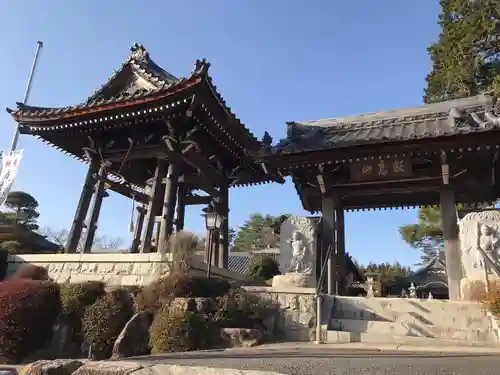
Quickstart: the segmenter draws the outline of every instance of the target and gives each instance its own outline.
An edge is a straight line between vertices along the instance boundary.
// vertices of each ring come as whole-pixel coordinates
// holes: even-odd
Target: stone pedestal
[[[306,274],[296,273],[284,273],[286,274],[274,276],[272,282],[272,287],[281,289],[292,288],[314,288],[316,283],[314,277]]]

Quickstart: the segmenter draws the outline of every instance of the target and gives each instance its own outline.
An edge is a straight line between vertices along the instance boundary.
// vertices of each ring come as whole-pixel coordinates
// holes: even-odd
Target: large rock
[[[73,375],[127,375],[132,373],[143,368],[142,366],[137,363],[132,362],[118,361],[115,362],[111,361],[99,361],[97,362],[87,362],[73,373]]]
[[[263,336],[261,331],[257,329],[231,328],[222,328],[221,331],[221,338],[222,344],[226,347],[252,347],[261,344]]]
[[[70,318],[61,314],[53,328],[53,334],[51,340],[42,348],[32,353],[23,359],[21,363],[31,363],[40,360],[44,360],[62,358],[74,358],[79,356],[80,352],[78,344],[73,341],[74,335],[74,323]]]
[[[150,350],[149,343],[149,329],[152,323],[153,317],[152,313],[147,311],[143,311],[135,314],[126,324],[122,330],[114,344],[111,358],[115,359],[141,355],[149,354]]]
[[[25,366],[21,372],[22,375],[69,375],[73,373],[83,366],[83,362],[77,360],[69,359],[59,359],[55,360],[40,360],[32,363]]]

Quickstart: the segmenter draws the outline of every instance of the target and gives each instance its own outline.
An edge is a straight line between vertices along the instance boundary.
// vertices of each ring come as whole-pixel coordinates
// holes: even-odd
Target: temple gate
[[[344,295],[347,281],[344,276],[345,246],[344,211],[404,208],[440,205],[444,237],[444,246],[450,299],[460,299],[460,281],[463,277],[456,204],[473,205],[478,202],[495,202],[500,195],[498,152],[500,137],[500,109],[488,94],[404,109],[339,118],[287,123],[287,137],[273,147],[269,146],[259,159],[285,176],[291,176],[304,208],[312,213],[322,211],[322,246],[318,256],[322,262],[328,261],[327,293]],[[323,259],[329,245],[336,249],[331,259]]]

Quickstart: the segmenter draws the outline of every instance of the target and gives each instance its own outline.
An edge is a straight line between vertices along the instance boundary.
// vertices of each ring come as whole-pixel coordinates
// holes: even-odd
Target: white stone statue
[[[282,223],[280,229],[280,264],[284,272],[296,273],[300,273],[313,276],[315,268],[315,260],[317,233],[316,222],[309,218],[292,216]]]
[[[308,240],[302,233],[298,231],[293,231],[291,238],[287,241],[291,245],[292,251],[292,259],[289,266],[289,271],[299,273],[312,274],[312,269],[313,265],[311,261],[312,257],[311,250],[310,246],[314,240]]]
[[[274,277],[272,285],[277,288],[292,287],[306,287],[311,288],[315,287],[316,250],[317,238],[317,221],[310,218],[292,216],[282,223],[280,229],[280,249],[279,262],[282,274]]]
[[[409,289],[409,298],[417,298],[416,289],[416,288],[413,282],[411,282]]]
[[[492,227],[485,224],[480,224],[479,244],[479,248],[492,258],[492,260],[497,261],[499,260],[500,241],[497,226]]]
[[[428,296],[428,300],[433,300],[433,296],[431,292],[429,292]]]
[[[366,280],[367,288],[367,297],[374,297],[374,278],[369,276],[368,278],[367,276],[367,282]]]

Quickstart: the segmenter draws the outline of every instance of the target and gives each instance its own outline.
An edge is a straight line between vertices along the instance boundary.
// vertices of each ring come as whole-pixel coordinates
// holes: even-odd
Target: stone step
[[[440,324],[457,325],[464,327],[474,324],[478,324],[487,317],[485,310],[480,304],[474,303],[457,303],[437,301],[423,301],[408,299],[378,298],[348,298],[342,297],[336,299],[332,315],[337,318],[383,321],[395,321],[400,320],[402,315],[406,314],[424,323],[431,324]],[[408,318],[410,322],[413,319]]]
[[[376,313],[372,311],[367,310],[363,311],[333,311],[332,319],[346,319],[364,321],[397,322],[405,322],[410,324],[423,325],[439,325],[445,327],[451,327],[467,329],[472,328],[483,328],[491,326],[488,316],[483,312],[475,314],[463,314],[463,313],[452,315],[434,314],[422,314],[414,312],[384,311],[386,312]]]
[[[495,341],[485,341],[450,339],[435,338],[412,336],[401,336],[383,335],[376,333],[369,333],[365,332],[361,333],[330,330],[327,333],[327,343],[343,343],[358,342],[386,344],[386,343],[403,345],[454,346],[476,346],[491,347],[492,345],[499,346]]]
[[[450,326],[444,327],[441,325],[433,325],[409,323],[404,321],[396,322],[374,321],[346,319],[331,319],[330,329],[337,331],[343,331],[355,333],[369,333],[383,336],[387,335],[392,336],[405,336],[418,337],[437,338],[457,340],[490,341],[494,339],[494,334],[489,325],[487,325],[477,328],[459,328]]]

